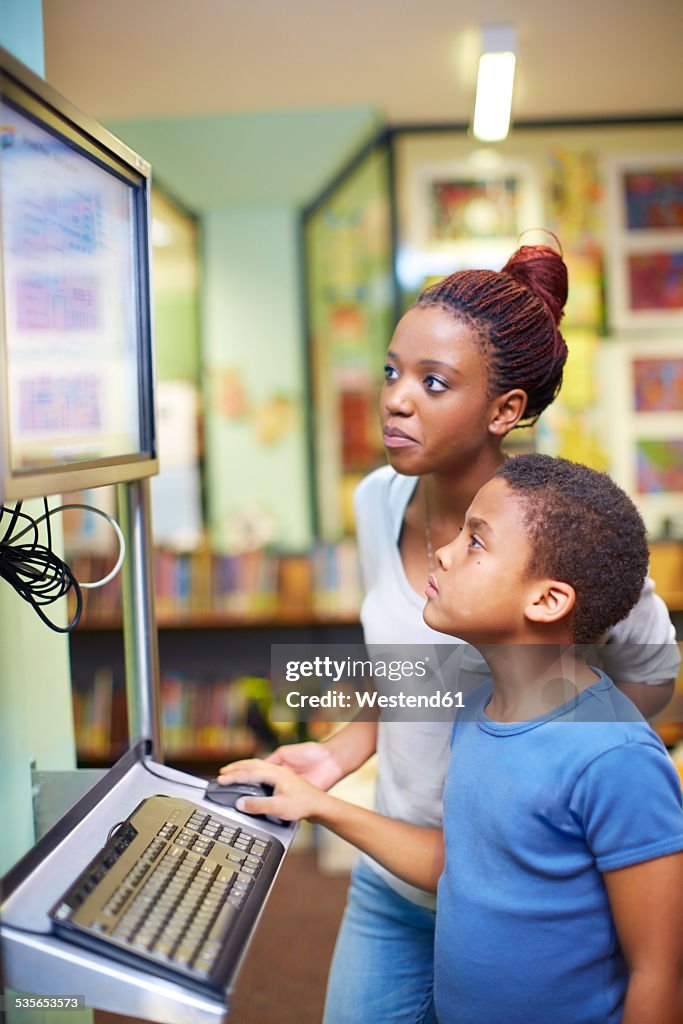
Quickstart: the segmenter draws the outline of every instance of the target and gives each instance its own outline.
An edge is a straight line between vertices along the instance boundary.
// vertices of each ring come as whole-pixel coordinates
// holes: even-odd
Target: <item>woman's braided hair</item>
[[[555,398],[561,386],[563,369],[567,356],[567,346],[558,328],[568,293],[567,269],[561,254],[546,245],[523,245],[513,254],[501,271],[481,270],[465,270],[457,272],[425,289],[415,302],[418,307],[439,306],[471,325],[480,337],[489,366],[491,396],[519,388],[526,392],[528,401],[521,425],[528,426],[534,423],[543,411]]]

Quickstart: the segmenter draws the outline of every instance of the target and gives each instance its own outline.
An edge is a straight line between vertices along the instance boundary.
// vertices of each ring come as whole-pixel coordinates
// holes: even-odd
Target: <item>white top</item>
[[[367,645],[407,645],[462,644],[463,651],[459,666],[451,658],[448,665],[450,689],[461,689],[465,673],[468,686],[490,675],[479,653],[458,639],[431,629],[421,617],[426,599],[414,591],[405,574],[398,545],[406,508],[420,478],[401,476],[387,465],[371,473],[358,487],[354,500],[358,543],[366,593],[360,615]],[[382,814],[425,827],[439,827],[442,822],[442,794],[450,750],[451,722],[393,722],[379,721],[377,742],[378,772],[375,807]],[[655,684],[669,681],[677,675],[680,659],[673,626],[664,602],[654,592],[654,582],[648,576],[639,601],[630,614],[604,637],[599,664],[615,680]],[[397,878],[367,857],[370,864],[394,889],[413,901],[425,906],[435,906],[435,898]]]

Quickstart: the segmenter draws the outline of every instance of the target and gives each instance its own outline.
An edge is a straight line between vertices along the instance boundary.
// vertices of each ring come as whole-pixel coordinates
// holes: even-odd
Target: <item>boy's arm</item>
[[[314,786],[289,768],[258,760],[234,762],[221,770],[220,782],[263,782],[274,786],[273,796],[265,798],[243,798],[238,803],[238,809],[250,813],[267,813],[289,820],[307,819],[325,826],[372,857],[406,882],[434,893],[444,862],[443,834],[441,830],[424,828],[390,818],[338,799]]]
[[[604,873],[604,877],[617,934],[630,971],[622,1024],[683,1024],[683,853],[676,853]]]

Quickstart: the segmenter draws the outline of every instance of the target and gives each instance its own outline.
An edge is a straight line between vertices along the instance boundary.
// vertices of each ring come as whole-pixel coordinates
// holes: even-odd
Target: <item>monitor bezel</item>
[[[159,469],[157,448],[151,283],[151,165],[93,119],[86,115],[8,52],[0,47],[0,96],[30,119],[60,136],[65,142],[129,184],[134,198],[134,220],[137,287],[139,412],[140,416],[140,452],[105,458],[71,463],[50,468],[40,467],[17,471],[11,465],[7,369],[2,222],[0,216],[0,393],[3,407],[0,413],[0,501],[9,502],[135,480],[156,474]]]

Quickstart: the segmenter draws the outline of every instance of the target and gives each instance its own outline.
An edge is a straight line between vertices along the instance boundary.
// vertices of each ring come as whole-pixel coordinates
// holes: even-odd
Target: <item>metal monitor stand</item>
[[[117,488],[119,519],[126,543],[127,555],[123,565],[122,588],[122,599],[126,692],[129,740],[130,747],[141,739],[151,740],[154,760],[161,761],[163,757],[161,737],[159,666],[157,633],[154,615],[154,585],[150,493],[149,479],[145,478],[120,484]]]
[[[126,552],[122,568],[122,605],[126,696],[129,749],[142,740],[151,742],[151,756],[157,762],[163,761],[161,733],[160,685],[157,632],[154,614],[154,584],[150,492],[149,480],[146,478],[117,484],[118,519],[124,537]],[[107,771],[98,769],[77,769],[69,771],[44,771],[34,769],[32,774],[35,835],[38,840]]]

